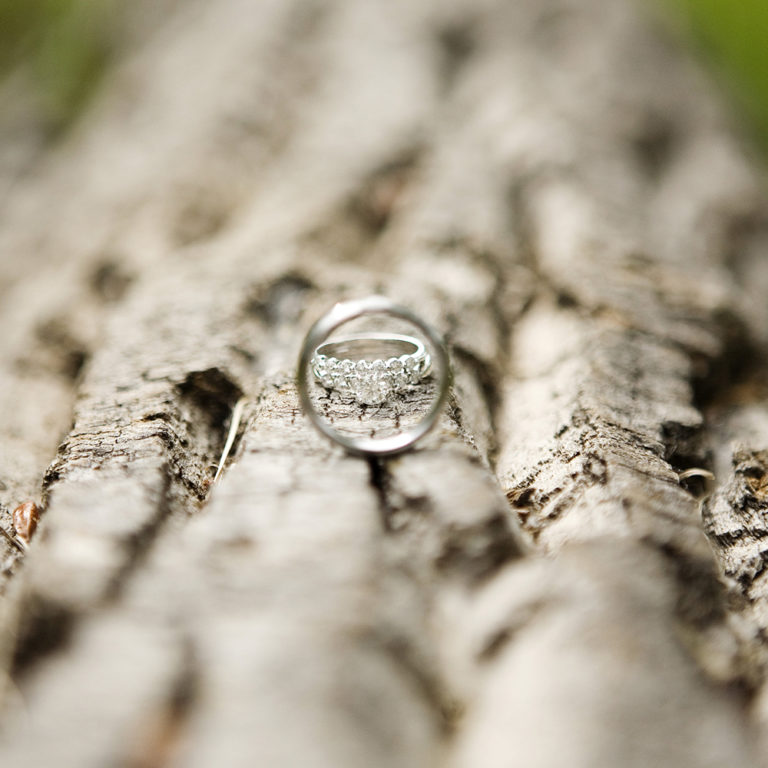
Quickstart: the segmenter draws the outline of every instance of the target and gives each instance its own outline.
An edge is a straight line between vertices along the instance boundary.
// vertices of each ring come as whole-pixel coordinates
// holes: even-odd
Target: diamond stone
[[[412,356],[401,356],[400,358],[403,362],[405,371],[408,378],[408,383],[417,383],[419,379],[419,361]]]
[[[404,362],[399,358],[390,358],[386,363],[388,375],[394,390],[398,390],[404,387],[408,384],[408,375],[405,370]]]
[[[385,379],[374,376],[369,376],[360,380],[357,386],[355,393],[358,400],[364,404],[375,405],[383,403],[387,398],[391,390],[389,383]]]
[[[334,378],[334,389],[343,395],[353,393],[355,384],[352,377],[346,376],[340,373],[337,373]]]
[[[318,357],[318,358],[313,369],[314,374],[321,384],[324,387],[328,389],[333,388],[334,384],[333,373],[333,369],[328,367],[330,362],[323,357]]]

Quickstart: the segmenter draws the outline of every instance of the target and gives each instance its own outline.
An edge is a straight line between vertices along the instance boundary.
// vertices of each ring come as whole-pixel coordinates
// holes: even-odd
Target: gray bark
[[[768,356],[768,222],[760,173],[705,76],[628,0],[416,3],[198,0],[157,6],[151,24],[127,14],[124,24],[133,37],[82,120],[55,146],[41,148],[15,130],[16,113],[0,118],[4,215],[0,224],[0,523],[11,534],[13,507],[32,498],[45,510],[28,552],[0,537],[1,765],[6,766],[235,766],[525,768],[768,766],[765,553],[768,456],[768,397],[761,378]],[[412,452],[383,462],[348,456],[314,432],[299,410],[292,365],[309,324],[339,299],[379,292],[412,307],[448,336],[455,373],[454,392],[438,428]],[[246,402],[234,452],[217,484],[212,482],[235,405]]]

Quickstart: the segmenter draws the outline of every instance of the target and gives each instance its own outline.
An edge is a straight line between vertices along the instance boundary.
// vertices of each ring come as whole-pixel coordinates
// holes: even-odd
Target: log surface
[[[768,219],[761,172],[701,71],[629,0],[412,1],[194,0],[125,12],[125,44],[86,113],[55,145],[38,147],[16,126],[17,112],[0,115],[0,196],[0,524],[12,535],[12,509],[29,498],[43,505],[40,528],[27,551],[0,537],[0,765],[62,768],[227,766],[524,768],[749,768],[768,764],[768,591],[765,580],[768,492]],[[381,462],[349,456],[314,432],[299,408],[292,367],[308,326],[337,300],[380,292],[413,308],[448,337],[455,383],[440,425],[412,452]],[[237,402],[244,406],[234,448],[217,483],[213,481]],[[393,417],[392,409],[355,407],[344,416],[377,425]]]

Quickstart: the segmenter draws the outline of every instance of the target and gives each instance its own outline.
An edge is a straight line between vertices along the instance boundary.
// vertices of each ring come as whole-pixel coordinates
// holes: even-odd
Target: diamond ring
[[[337,304],[311,327],[304,340],[297,365],[297,386],[302,408],[313,424],[319,431],[351,452],[366,456],[387,456],[407,450],[434,427],[446,402],[452,377],[448,353],[442,337],[425,321],[411,311],[382,296],[374,296]],[[435,393],[430,405],[417,422],[404,427],[398,433],[374,438],[373,433],[353,434],[342,431],[320,415],[310,392],[309,373],[317,383],[362,403],[381,403],[393,393],[401,392],[419,383],[434,367],[435,373]],[[388,315],[413,325],[425,339],[425,344],[415,337],[385,333],[369,333],[347,336],[325,342],[333,332],[348,322],[364,316],[378,314]]]
[[[418,383],[431,370],[431,358],[424,344],[417,338],[405,335],[380,333],[363,333],[341,337],[321,345],[316,349],[311,361],[311,368],[316,380],[327,389],[334,390],[343,396],[350,396],[361,403],[371,405],[381,404],[393,394],[399,393]]]

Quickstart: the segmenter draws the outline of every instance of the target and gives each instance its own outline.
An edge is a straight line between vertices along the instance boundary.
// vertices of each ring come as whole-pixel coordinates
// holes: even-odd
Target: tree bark
[[[128,12],[123,23],[142,43],[126,47],[87,113],[56,146],[37,148],[6,117],[0,255],[0,446],[1,523],[12,534],[11,510],[29,498],[45,511],[28,552],[2,538],[0,765],[67,768],[199,766],[628,768],[768,765],[767,617],[764,578],[768,461],[768,260],[768,222],[760,172],[700,71],[629,0],[453,0],[444,3],[295,0],[193,2],[159,4],[151,24]],[[448,336],[455,375],[450,403],[436,431],[406,455],[381,461],[349,456],[314,432],[299,408],[292,368],[308,325],[337,300],[379,292],[412,307]],[[213,478],[237,401],[246,403],[234,451],[216,485]],[[392,412],[358,407],[359,419],[388,419]]]

